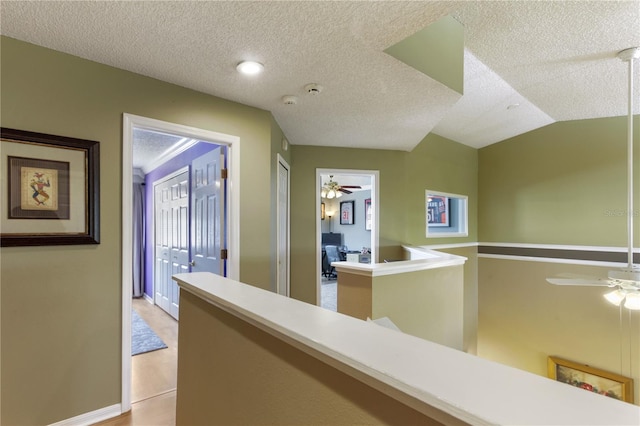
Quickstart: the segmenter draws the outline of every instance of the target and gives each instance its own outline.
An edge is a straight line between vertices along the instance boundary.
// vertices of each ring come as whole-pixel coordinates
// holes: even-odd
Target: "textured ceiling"
[[[228,1],[125,1],[51,2],[1,1],[0,6],[1,34],[273,112],[291,144],[410,150],[431,132],[474,147],[485,146],[557,121],[626,115],[627,66],[615,56],[618,51],[640,44],[640,1],[463,1],[459,2],[381,1],[338,2],[318,1]],[[384,50],[449,14],[464,25],[464,96],[386,54]],[[237,74],[235,64],[248,58],[265,64],[265,73],[251,78]],[[320,95],[306,95],[304,85],[314,82],[325,87]],[[297,105],[283,105],[282,95],[298,95]],[[640,78],[636,78],[636,97],[640,99]]]

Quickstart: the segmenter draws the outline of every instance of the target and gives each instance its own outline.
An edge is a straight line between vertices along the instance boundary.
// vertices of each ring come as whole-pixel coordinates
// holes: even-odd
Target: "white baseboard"
[[[97,410],[51,424],[50,426],[81,426],[90,425],[118,416],[122,413],[121,408],[121,404],[116,404],[111,406],[102,408]]]
[[[154,299],[146,294],[147,293],[143,293],[145,300],[149,302],[150,304],[154,304]]]

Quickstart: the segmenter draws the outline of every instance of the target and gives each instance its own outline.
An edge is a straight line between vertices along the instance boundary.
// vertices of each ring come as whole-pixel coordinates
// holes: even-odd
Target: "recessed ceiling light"
[[[242,61],[236,67],[239,72],[248,75],[253,75],[258,74],[263,71],[264,67],[261,63],[252,61]]]

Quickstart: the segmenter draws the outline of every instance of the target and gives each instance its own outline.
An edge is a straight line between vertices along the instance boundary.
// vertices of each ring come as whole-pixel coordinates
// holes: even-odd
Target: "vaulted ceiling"
[[[615,56],[620,50],[640,45],[640,1],[251,1],[124,1],[50,2],[4,1],[0,3],[1,34],[273,112],[291,144],[410,150],[431,132],[479,148],[557,121],[626,115],[627,66]],[[448,16],[463,27],[464,90],[462,94],[384,51]],[[257,60],[265,66],[263,74],[251,77],[240,75],[235,68],[240,60]],[[308,95],[304,88],[309,83],[321,84],[321,94]],[[281,98],[286,95],[297,96],[296,105],[285,105]],[[636,97],[640,99],[640,78],[636,77]]]

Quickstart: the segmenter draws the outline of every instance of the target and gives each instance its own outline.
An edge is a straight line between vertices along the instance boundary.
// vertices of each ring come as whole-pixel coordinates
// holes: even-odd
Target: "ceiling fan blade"
[[[610,280],[605,279],[591,278],[593,279],[577,278],[547,278],[548,282],[555,285],[576,286],[601,286],[610,287],[614,285],[608,281]]]
[[[341,188],[346,188],[361,189],[361,186],[357,185],[341,185]]]
[[[351,191],[344,189],[344,187],[340,187],[339,190],[344,193],[346,194],[350,194],[353,192]]]

